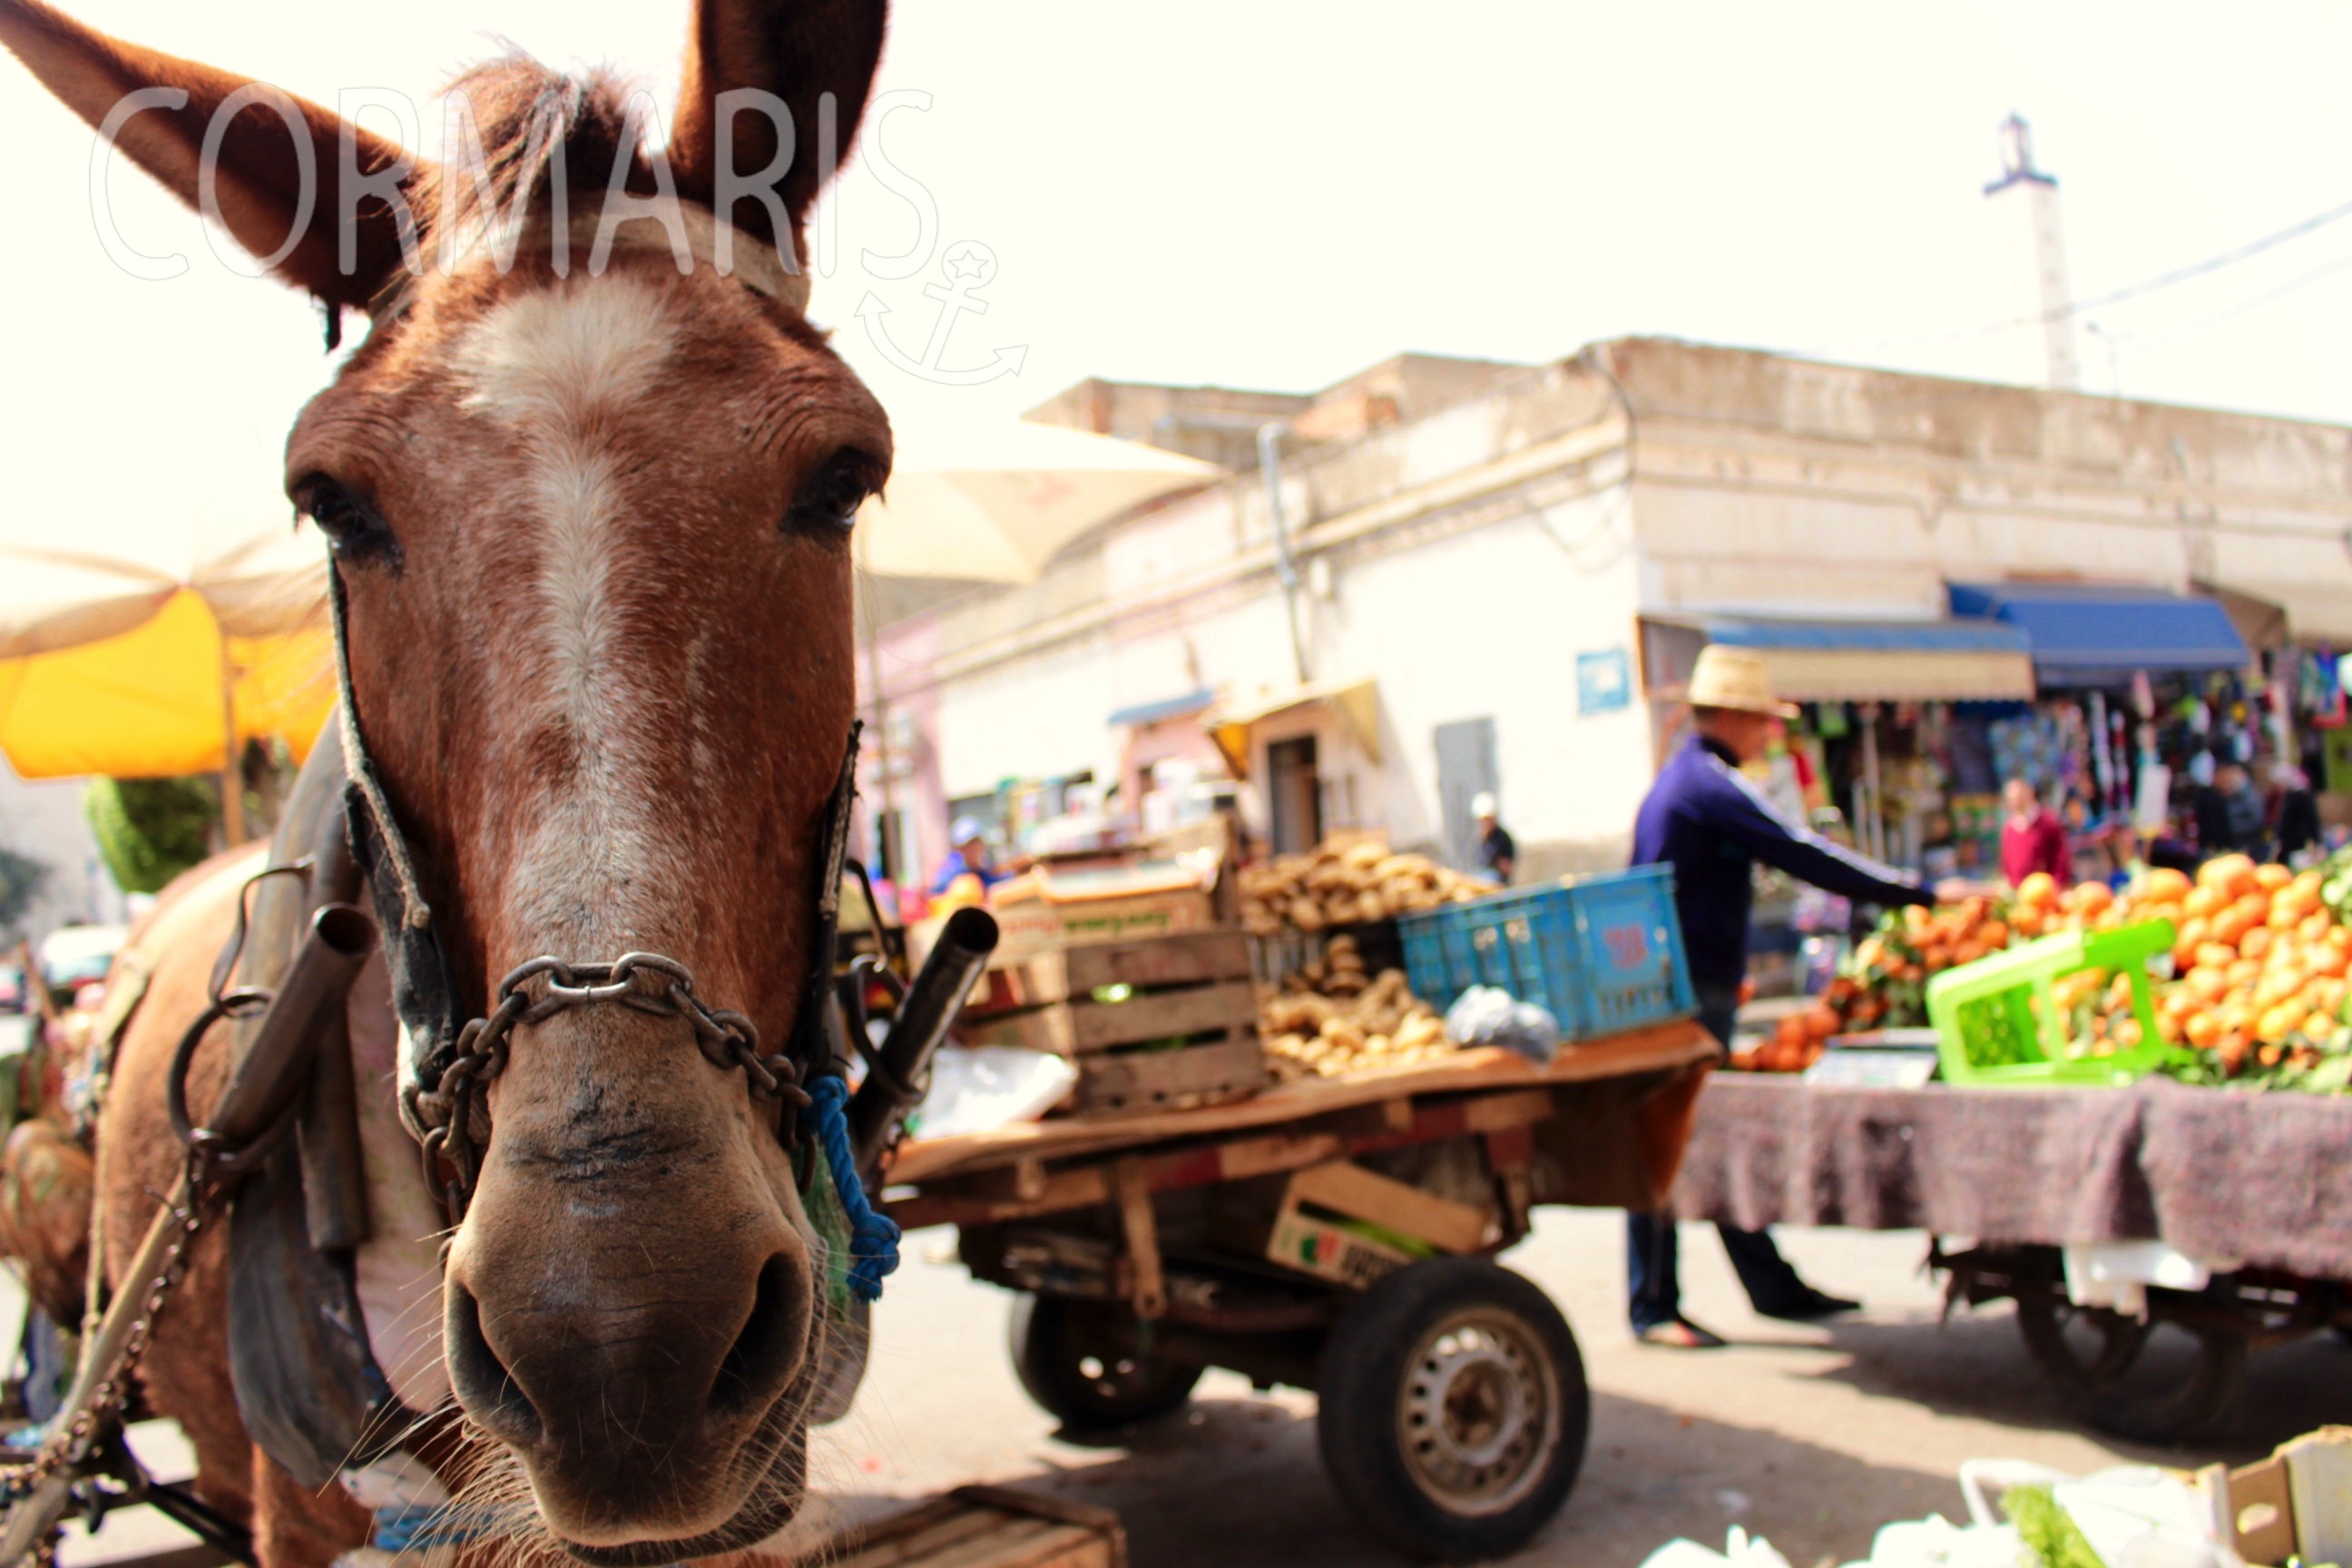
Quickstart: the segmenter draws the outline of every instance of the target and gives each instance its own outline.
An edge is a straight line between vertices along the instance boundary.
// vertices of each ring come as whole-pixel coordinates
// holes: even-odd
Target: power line
[[[2048,324],[2076,314],[2130,300],[2233,265],[2352,215],[2352,203],[2347,203],[2239,247],[2112,292],[2006,325]]]
[[[2156,339],[2143,346],[2128,349],[2134,354],[2151,353],[2195,335],[2352,268],[2352,255],[2343,256],[2192,324]],[[2128,347],[2133,341],[2126,336],[2122,342]]]
[[[2140,297],[2225,268],[2352,216],[2352,202],[2347,202],[2237,247],[2088,300],[2073,302],[2057,310],[2015,318],[1976,328],[1917,336],[1824,347],[1798,353],[1830,353],[1916,346],[1974,340],[2023,328],[2047,325]],[[2332,267],[2294,281],[2286,288],[2299,287],[2333,270]]]

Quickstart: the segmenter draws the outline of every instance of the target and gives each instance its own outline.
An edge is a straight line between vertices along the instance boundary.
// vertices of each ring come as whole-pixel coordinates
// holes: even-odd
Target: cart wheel
[[[1579,1350],[1569,1325],[1545,1293],[1526,1279],[1484,1259],[1445,1258],[1415,1263],[1377,1282],[1339,1317],[1325,1343],[1318,1367],[1318,1438],[1326,1469],[1343,1500],[1402,1547],[1439,1561],[1461,1561],[1502,1556],[1525,1543],[1564,1504],[1580,1468],[1590,1426],[1590,1400]]]
[[[1185,1405],[1203,1369],[1155,1357],[1149,1349],[1150,1330],[1121,1305],[1023,1292],[1016,1297],[1010,1325],[1010,1349],[1016,1375],[1034,1402],[1075,1431],[1093,1430],[1146,1420]]]
[[[2178,1443],[2206,1436],[2235,1400],[2242,1381],[2247,1347],[2245,1337],[2224,1329],[2188,1325],[2156,1318],[2145,1321],[2103,1308],[2077,1308],[2067,1300],[2062,1285],[2021,1289],[2015,1300],[2019,1328],[2032,1356],[2091,1424],[2114,1435],[2141,1441]],[[2176,1368],[2153,1366],[2131,1374],[2159,1324],[2193,1342],[2194,1363],[2182,1376]]]

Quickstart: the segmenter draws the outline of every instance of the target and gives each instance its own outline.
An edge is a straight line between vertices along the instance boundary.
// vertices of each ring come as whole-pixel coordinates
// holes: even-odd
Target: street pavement
[[[1678,1534],[1720,1548],[1731,1523],[1765,1535],[1799,1568],[1862,1556],[1880,1522],[1962,1510],[1954,1472],[1969,1458],[2026,1458],[2080,1473],[2116,1462],[2241,1462],[2319,1424],[2352,1421],[2352,1348],[2324,1335],[2255,1355],[2235,1418],[2214,1445],[2191,1451],[2136,1448],[2102,1439],[2070,1422],[2025,1356],[2005,1303],[1939,1325],[1940,1292],[1919,1270],[1927,1238],[1916,1232],[1784,1231],[1784,1249],[1817,1285],[1867,1300],[1865,1311],[1825,1329],[1777,1323],[1750,1314],[1709,1226],[1683,1227],[1686,1310],[1736,1342],[1721,1352],[1674,1352],[1638,1345],[1623,1323],[1621,1216],[1613,1211],[1548,1211],[1507,1262],[1540,1283],[1562,1307],[1580,1339],[1594,1395],[1591,1447],[1576,1493],[1517,1563],[1628,1568]],[[1258,1395],[1237,1375],[1210,1373],[1189,1410],[1105,1438],[1066,1439],[1018,1388],[1004,1346],[1010,1295],[971,1280],[952,1258],[952,1231],[916,1232],[877,1312],[875,1357],[855,1410],[813,1442],[813,1508],[793,1538],[803,1541],[969,1481],[1009,1483],[1114,1509],[1126,1519],[1135,1568],[1355,1568],[1402,1560],[1340,1509],[1316,1455],[1313,1397],[1289,1389]],[[97,1539],[68,1539],[65,1568],[92,1568],[190,1538],[142,1508],[114,1518]],[[142,1449],[167,1474],[186,1472],[173,1430],[155,1423],[139,1433]]]
[[[2352,1420],[2352,1349],[2326,1335],[2256,1354],[2234,1419],[2213,1446],[2193,1451],[2120,1446],[2071,1423],[2027,1359],[2005,1302],[1939,1325],[1941,1289],[1919,1272],[1927,1238],[1918,1232],[1784,1231],[1784,1248],[1811,1280],[1868,1302],[1865,1311],[1824,1329],[1779,1323],[1751,1314],[1709,1226],[1683,1227],[1686,1311],[1736,1342],[1720,1352],[1676,1352],[1639,1345],[1623,1321],[1622,1216],[1612,1211],[1542,1211],[1535,1235],[1505,1259],[1554,1296],[1579,1335],[1594,1395],[1591,1448],[1576,1493],[1518,1563],[1628,1568],[1678,1534],[1720,1548],[1731,1523],[1769,1537],[1798,1568],[1864,1555],[1879,1523],[1936,1512],[1962,1517],[1956,1468],[1968,1458],[2025,1458],[2079,1473],[2116,1463],[2241,1462],[2319,1424]],[[971,1281],[952,1259],[951,1231],[916,1232],[876,1314],[876,1353],[851,1416],[817,1436],[813,1479],[835,1517],[870,1518],[908,1500],[973,1480],[1010,1483],[1117,1509],[1126,1520],[1136,1568],[1314,1568],[1402,1561],[1343,1511],[1318,1468],[1310,1395],[1286,1390],[1258,1395],[1237,1375],[1212,1372],[1188,1411],[1103,1439],[1068,1440],[1021,1393],[1003,1347],[1010,1295]]]

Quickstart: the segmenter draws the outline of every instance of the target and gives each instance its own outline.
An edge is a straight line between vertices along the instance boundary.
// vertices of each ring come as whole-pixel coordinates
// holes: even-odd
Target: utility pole
[[[2013,111],[2000,127],[2002,174],[1985,187],[1985,195],[2011,230],[2011,244],[2031,254],[2030,287],[2009,291],[2018,317],[2041,322],[2042,364],[2036,374],[2028,362],[2020,365],[2025,380],[2055,390],[2076,390],[2081,383],[2057,180],[2035,165],[2029,122]],[[2021,267],[2025,258],[2018,256],[2011,263]]]

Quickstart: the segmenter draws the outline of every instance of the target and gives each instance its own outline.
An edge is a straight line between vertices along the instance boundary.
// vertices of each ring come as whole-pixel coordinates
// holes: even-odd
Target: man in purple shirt
[[[1956,898],[1976,889],[1958,882],[1931,891],[1915,877],[1871,860],[1787,820],[1738,769],[1767,755],[1776,722],[1796,711],[1773,699],[1762,658],[1751,650],[1713,644],[1703,650],[1688,690],[1695,732],[1661,770],[1636,817],[1632,863],[1672,865],[1676,906],[1702,1025],[1728,1047],[1744,982],[1754,867],[1758,860],[1856,902],[1894,906],[1935,903],[1938,893]],[[1724,1342],[1683,1317],[1679,1303],[1676,1233],[1671,1216],[1628,1212],[1628,1268],[1631,1324],[1644,1342],[1680,1348],[1711,1348]],[[1800,1279],[1779,1253],[1769,1234],[1717,1226],[1736,1271],[1759,1313],[1809,1321],[1854,1309],[1860,1303],[1823,1293]]]

